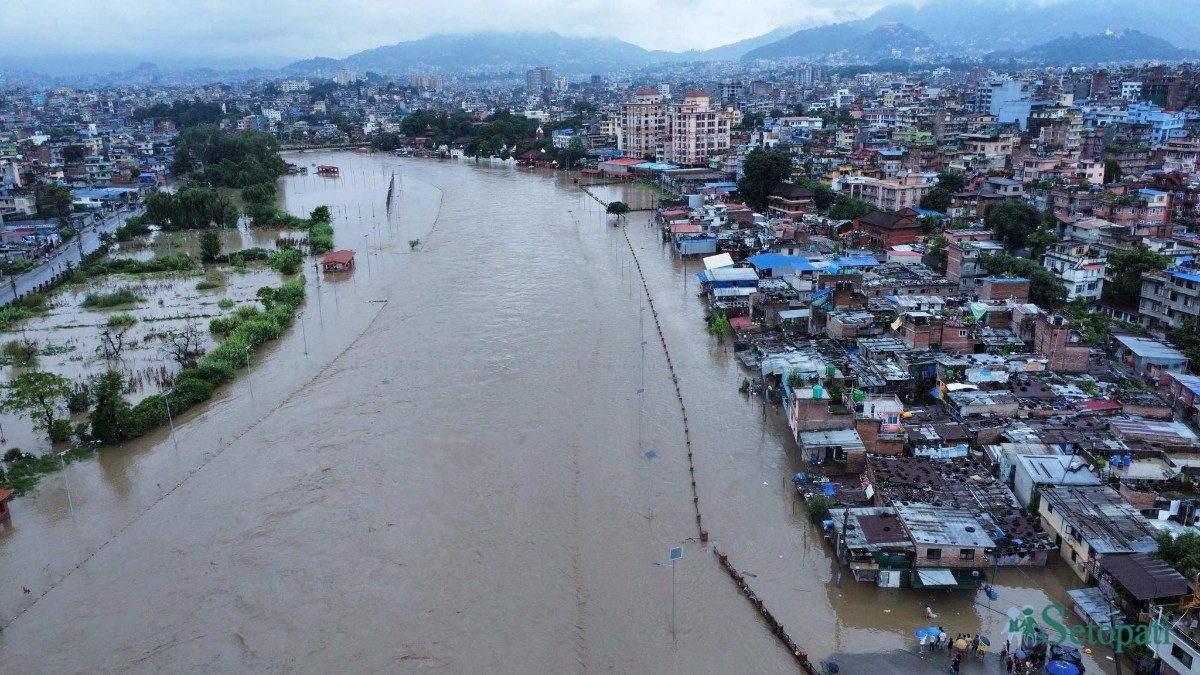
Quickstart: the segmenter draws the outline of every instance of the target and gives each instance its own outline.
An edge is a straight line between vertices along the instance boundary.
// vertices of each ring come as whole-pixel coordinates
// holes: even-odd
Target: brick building
[[[873,211],[852,221],[852,228],[864,232],[868,239],[868,246],[874,250],[883,250],[898,245],[914,244],[917,240],[919,214],[910,207],[895,212]]]

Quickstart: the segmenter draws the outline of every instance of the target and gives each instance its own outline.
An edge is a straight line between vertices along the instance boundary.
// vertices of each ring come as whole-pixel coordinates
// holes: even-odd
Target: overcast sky
[[[8,30],[0,42],[0,55],[34,57],[98,54],[138,54],[150,59],[160,56],[265,59],[273,61],[322,56],[340,58],[365,49],[447,32],[551,30],[570,36],[616,37],[650,49],[682,50],[710,48],[757,36],[783,25],[803,27],[863,17],[888,2],[877,0],[318,0],[59,0],[40,2],[6,1],[2,10]]]

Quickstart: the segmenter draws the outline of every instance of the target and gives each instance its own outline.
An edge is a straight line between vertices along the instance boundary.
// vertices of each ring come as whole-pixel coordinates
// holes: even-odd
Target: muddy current
[[[13,519],[0,538],[0,673],[156,672],[635,673],[789,673],[798,668],[714,559],[712,544],[726,551],[796,640],[818,659],[840,651],[912,649],[929,603],[948,632],[1003,634],[1008,607],[1065,602],[1065,589],[1079,585],[1067,569],[999,570],[997,602],[980,594],[884,589],[835,577],[827,546],[794,501],[789,479],[798,461],[781,414],[737,392],[744,373],[729,350],[705,334],[696,276],[701,266],[672,256],[639,210],[624,225],[650,287],[688,409],[701,511],[712,541],[698,543],[680,410],[624,235],[595,199],[561,176],[507,166],[336,153],[302,153],[289,162],[339,165],[342,177],[292,176],[283,179],[283,204],[295,214],[330,205],[339,246],[358,253],[354,272],[320,276],[308,265],[308,295],[302,318],[212,403],[176,420],[176,447],[165,430],[44,478],[36,492],[13,502]],[[653,194],[633,186],[590,188],[602,200],[622,199],[637,209],[653,206]],[[685,553],[675,568],[676,634],[671,633],[672,574],[667,552],[678,545]]]

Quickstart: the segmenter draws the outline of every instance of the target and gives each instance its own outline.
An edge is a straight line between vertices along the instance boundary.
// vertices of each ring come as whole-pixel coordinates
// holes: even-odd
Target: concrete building
[[[1038,497],[1038,488],[1073,486],[1094,486],[1101,485],[1101,479],[1093,473],[1089,464],[1076,456],[1055,454],[1023,454],[1015,456],[1013,464],[1013,492],[1022,506],[1029,509]]]
[[[1139,307],[1142,319],[1142,324],[1155,333],[1162,334],[1169,330],[1177,329],[1181,327],[1185,318],[1200,315],[1200,269],[1193,268],[1189,262],[1161,271],[1143,273]]]
[[[527,70],[526,75],[526,86],[529,90],[538,92],[552,87],[554,83],[553,72],[551,68],[545,67],[538,67]]]
[[[1057,487],[1040,489],[1039,517],[1043,528],[1053,535],[1063,557],[1082,580],[1090,582],[1098,578],[1100,561],[1107,555],[1134,553],[1149,553],[1157,550],[1156,531],[1141,514],[1114,490],[1107,486],[1088,487]]]
[[[914,546],[914,572],[912,582],[913,587],[975,588],[984,581],[984,571],[991,566],[990,552],[997,545],[971,510],[924,504],[898,503],[894,506],[897,518]]]
[[[1044,255],[1044,266],[1062,281],[1066,288],[1068,302],[1081,297],[1089,302],[1099,300],[1102,292],[1106,268],[1106,251],[1098,246],[1083,242],[1068,240],[1057,244]]]
[[[987,272],[982,263],[984,257],[997,253],[1002,253],[1006,250],[1002,244],[992,241],[978,241],[965,240],[952,242],[947,248],[947,267],[946,276],[949,281],[957,283],[961,291],[967,293],[974,292],[977,278],[987,276]]]
[[[707,165],[710,156],[727,152],[730,147],[730,114],[722,110],[715,110],[710,107],[710,98],[705,91],[696,90],[685,93],[683,103],[671,107],[668,112],[670,143],[668,161],[685,166]]]
[[[633,102],[622,104],[619,142],[619,149],[623,157],[640,158],[647,156],[658,156],[662,153],[669,138],[668,115],[668,107],[658,90],[646,88],[637,91]]]

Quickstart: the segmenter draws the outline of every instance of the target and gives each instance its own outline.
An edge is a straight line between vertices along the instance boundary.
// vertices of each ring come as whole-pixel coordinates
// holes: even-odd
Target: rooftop
[[[1038,490],[1047,507],[1057,514],[1084,539],[1092,550],[1101,554],[1147,552],[1156,551],[1158,547],[1154,530],[1140,513],[1113,489],[1106,486],[1088,487],[1066,487],[1044,488]]]
[[[994,548],[995,542],[978,522],[973,512],[963,509],[953,509],[922,504],[896,504],[895,508],[898,519],[902,522],[916,544],[938,544],[968,548]]]

